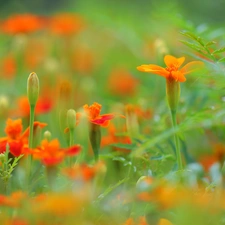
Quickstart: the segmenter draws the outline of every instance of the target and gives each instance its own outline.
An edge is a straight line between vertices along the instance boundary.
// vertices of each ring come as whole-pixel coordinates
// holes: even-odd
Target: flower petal
[[[164,68],[157,65],[151,64],[147,65],[142,65],[137,67],[138,70],[144,72],[148,72],[152,73],[165,77],[165,78],[169,76],[169,72]]]
[[[186,81],[186,79],[184,75],[185,74],[183,74],[179,71],[172,71],[172,73],[171,73],[173,78],[175,81],[184,82]]]
[[[185,57],[176,58],[176,57],[170,55],[166,55],[164,58],[164,61],[167,67],[169,68],[174,67],[174,66],[178,68],[182,65],[185,60]]]
[[[199,61],[195,61],[188,63],[182,68],[181,68],[180,72],[184,74],[184,75],[187,74],[188,74],[196,70],[201,68],[204,64],[203,62]]]
[[[112,114],[105,114],[103,115],[102,115],[93,120],[90,120],[90,122],[101,126],[108,126],[110,120],[114,118],[116,116]]]
[[[66,155],[71,156],[77,155],[80,151],[81,150],[81,146],[79,145],[74,145],[72,146],[65,151]]]

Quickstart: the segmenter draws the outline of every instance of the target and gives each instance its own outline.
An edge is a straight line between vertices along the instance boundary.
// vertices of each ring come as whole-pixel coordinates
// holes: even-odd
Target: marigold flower
[[[81,179],[85,181],[89,181],[94,178],[97,174],[101,173],[105,173],[106,171],[106,166],[104,162],[100,161],[98,161],[95,165],[91,166],[90,166],[86,164],[77,164],[71,168],[64,168],[62,172],[71,179]]]
[[[114,114],[106,114],[100,115],[101,109],[102,108],[101,104],[95,102],[90,106],[89,106],[86,104],[83,106],[84,110],[86,113],[90,122],[94,124],[99,125],[103,127],[109,126],[108,125],[111,119],[113,119],[115,117]]]
[[[19,15],[14,15],[10,17],[3,22],[2,27],[3,32],[10,34],[25,33],[30,33],[39,30],[43,25],[43,21],[37,16],[31,14],[27,14],[21,15],[17,14]]]
[[[131,140],[129,136],[125,135],[117,135],[117,133],[125,132],[126,130],[127,129],[117,130],[115,126],[111,123],[108,128],[108,134],[107,136],[103,136],[101,140],[101,147],[104,147],[108,145],[121,143],[124,144],[131,144]],[[124,148],[114,147],[113,148],[114,150],[124,152],[130,152],[130,150]]]
[[[108,83],[108,87],[111,92],[116,95],[123,96],[130,96],[134,94],[135,94],[137,87],[139,83],[137,79],[132,76],[127,70],[123,69],[117,69],[112,71],[109,77]]]
[[[53,166],[58,164],[62,162],[66,155],[67,156],[72,156],[76,155],[80,152],[81,148],[81,146],[80,145],[76,145],[69,147],[71,148],[64,149],[60,148],[60,144],[58,140],[56,139],[49,141],[45,139],[41,142],[41,146],[33,150],[30,150],[30,153],[33,155],[34,159],[38,159],[41,160],[42,163],[47,166]]]
[[[22,154],[23,154],[28,143],[29,130],[29,126],[22,134],[23,129],[22,122],[22,120],[20,119],[13,120],[9,118],[6,122],[5,134],[8,136],[0,138],[0,153],[4,153],[5,152],[7,143],[9,144],[10,153],[13,155],[17,157]],[[46,126],[48,124],[37,122],[39,121],[35,121],[34,124],[34,129],[38,126],[42,128]]]
[[[49,25],[50,30],[54,33],[57,34],[61,34],[68,35],[79,32],[83,27],[84,25],[82,18],[80,16],[72,14],[58,14],[51,18]]]
[[[28,117],[30,114],[30,107],[29,102],[27,96],[22,96],[17,99],[17,109],[12,111],[13,116]],[[36,104],[35,110],[35,114],[41,114],[48,113],[53,107],[54,103],[50,96],[40,96],[39,97]]]
[[[2,59],[1,72],[1,76],[7,79],[13,79],[16,74],[17,66],[16,62],[15,57],[11,56],[13,55],[10,55],[6,56],[6,57]]]
[[[184,67],[180,68],[184,61],[185,61],[185,57],[183,57],[177,58],[171,55],[167,55],[164,57],[164,61],[166,65],[166,68],[164,68],[160,66],[152,64],[146,65],[142,65],[137,67],[138,70],[144,72],[148,72],[162,76],[166,78],[167,79],[173,79],[176,81],[182,82],[186,81],[185,75],[190,73],[194,71],[198,68],[203,65],[203,62],[197,61],[190,62],[185,65]]]

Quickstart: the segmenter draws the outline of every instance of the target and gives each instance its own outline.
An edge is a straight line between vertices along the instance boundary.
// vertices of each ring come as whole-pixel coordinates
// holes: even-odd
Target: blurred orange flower
[[[113,144],[119,143],[126,144],[130,144],[132,143],[130,137],[125,135],[117,135],[117,133],[125,132],[125,130],[123,130],[121,131],[116,129],[115,125],[113,125],[112,122],[108,128],[108,134],[107,136],[103,136],[101,140],[101,147],[104,147]],[[113,147],[114,150],[124,152],[129,152],[130,150],[123,148]]]
[[[21,202],[25,199],[26,195],[24,192],[20,191],[15,191],[17,192],[12,192],[11,195],[8,196],[0,195],[0,206],[6,206],[15,207],[19,207]]]
[[[49,215],[53,215],[62,217],[74,215],[75,213],[79,213],[83,208],[85,204],[87,201],[87,194],[85,199],[82,194],[82,196],[81,196],[70,193],[64,193],[51,193],[42,198],[42,201],[37,201],[32,205],[33,207],[34,212],[35,212],[39,214],[44,213],[46,216],[46,212]]]
[[[143,216],[139,218],[139,222],[137,223],[135,222],[133,218],[131,218],[127,219],[125,223],[122,225],[148,225],[148,224],[144,216]]]
[[[17,67],[15,58],[13,56],[10,55],[6,56],[6,57],[2,59],[1,72],[1,76],[5,78],[9,79],[13,78],[16,74]]]
[[[185,60],[185,57],[176,58],[176,57],[170,55],[167,55],[164,57],[164,61],[166,65],[166,68],[153,64],[146,65],[142,65],[137,67],[138,70],[144,72],[148,72],[152,73],[165,77],[166,79],[171,78],[175,80],[176,81],[182,82],[186,81],[186,79],[184,75],[188,74],[194,71],[204,64],[202,63],[204,62],[196,61],[190,62],[180,69],[179,69]]]
[[[91,74],[91,71],[93,71],[95,64],[95,58],[93,52],[88,47],[81,45],[79,45],[73,52],[71,56],[71,63],[72,69],[73,69],[77,72],[82,74],[89,75]]]
[[[208,171],[213,164],[217,163],[217,162],[221,164],[222,167],[225,157],[225,145],[222,143],[217,143],[213,145],[213,150],[211,154],[205,155],[201,155],[201,157],[199,159],[200,164],[204,167],[205,171]]]
[[[26,117],[28,117],[30,114],[30,107],[29,102],[27,96],[22,96],[17,99],[17,109],[11,113],[15,116]],[[35,114],[38,114],[47,113],[52,109],[53,105],[54,104],[52,98],[48,96],[39,96],[35,109]]]
[[[132,76],[126,69],[114,69],[110,74],[108,81],[108,87],[111,92],[116,95],[125,96],[130,96],[134,94],[135,94],[137,87],[139,83],[137,79]]]
[[[27,148],[29,132],[29,127],[22,133],[23,128],[22,124],[22,120],[20,119],[13,120],[9,118],[8,120],[7,118],[5,132],[7,136],[5,137],[1,137],[0,140],[0,153],[4,153],[6,150],[6,146],[8,142],[9,145],[10,153],[15,156],[17,157],[25,152],[25,148]],[[34,124],[34,129],[38,126],[40,126],[42,128],[48,124],[46,124],[35,121]]]
[[[72,156],[76,155],[80,152],[81,148],[81,146],[80,145],[76,145],[69,147],[71,148],[64,149],[60,148],[60,144],[58,140],[56,139],[49,141],[45,139],[41,142],[41,146],[35,149],[30,149],[30,154],[32,154],[34,159],[42,160],[41,161],[42,163],[47,166],[53,166],[58,164],[61,163],[66,156]]]
[[[66,168],[61,171],[71,179],[81,179],[85,181],[88,181],[92,179],[96,176],[96,174],[103,172],[106,172],[106,167],[104,163],[105,162],[99,161],[97,163],[92,166],[90,166],[86,164],[77,164],[71,168]]]
[[[64,13],[66,14],[59,14],[54,16],[50,19],[49,26],[50,31],[55,34],[66,35],[70,35],[78,32],[84,27],[84,23],[82,18],[80,16],[73,14],[68,14]]]
[[[42,28],[43,26],[43,22],[41,18],[37,16],[30,14],[16,14],[18,15],[13,15],[4,21],[3,22],[2,27],[1,27],[3,32],[10,34],[25,33],[30,33],[38,30]]]
[[[109,123],[111,119],[112,119],[116,116],[113,114],[106,114],[100,115],[101,110],[102,106],[102,105],[96,102],[95,102],[90,106],[89,106],[86,104],[83,106],[84,110],[87,115],[90,122],[94,124],[99,125],[103,127],[109,126],[108,125]]]

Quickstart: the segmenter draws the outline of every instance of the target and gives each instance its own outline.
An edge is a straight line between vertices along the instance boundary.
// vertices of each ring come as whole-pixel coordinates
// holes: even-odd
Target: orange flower
[[[180,69],[179,69],[185,60],[185,57],[176,58],[176,57],[170,55],[167,55],[164,57],[164,61],[166,65],[166,68],[164,68],[160,66],[152,64],[146,65],[142,65],[137,67],[138,70],[144,72],[148,72],[156,74],[164,77],[167,79],[172,79],[176,81],[182,82],[186,81],[185,75],[190,73],[194,71],[199,67],[203,65],[203,63],[199,61],[196,61],[190,62]]]
[[[42,20],[38,17],[34,15],[30,14],[25,14],[23,15],[13,15],[3,22],[2,27],[3,32],[10,34],[24,33],[28,33],[36,31],[40,29],[43,25]]]
[[[69,147],[71,148],[64,149],[60,148],[60,144],[58,140],[56,139],[53,140],[49,142],[49,141],[45,139],[45,140],[42,141],[41,146],[33,150],[30,150],[30,153],[33,155],[34,159],[38,159],[41,160],[42,163],[47,166],[53,166],[58,164],[62,162],[65,156],[72,156],[77,155],[80,151],[81,149],[80,145],[76,145]]]
[[[50,29],[53,33],[58,34],[63,34],[68,35],[79,32],[83,27],[83,22],[80,16],[71,14],[58,14],[51,18],[50,23]]]
[[[13,120],[9,118],[6,122],[5,134],[8,136],[0,138],[0,153],[4,153],[5,152],[7,143],[9,144],[10,153],[15,156],[17,157],[22,154],[23,154],[26,147],[27,147],[28,141],[29,131],[29,127],[22,133],[23,128],[21,119]],[[40,126],[42,128],[46,126],[47,124],[35,121],[34,124],[34,129],[38,126]]]
[[[102,106],[96,102],[95,102],[90,106],[89,106],[86,104],[83,106],[84,110],[86,113],[90,122],[94,124],[99,125],[103,127],[109,126],[108,125],[111,119],[113,119],[115,116],[112,114],[106,114],[100,115],[100,113]]]
[[[1,75],[5,78],[9,79],[13,78],[16,74],[17,67],[15,58],[13,56],[10,55],[6,56],[6,57],[2,59],[1,71]]]
[[[118,69],[113,71],[112,71],[109,77],[108,83],[109,89],[113,94],[123,96],[130,96],[134,94],[135,94],[139,81],[133,77],[127,70],[123,69]]]
[[[6,206],[15,207],[19,207],[22,201],[25,199],[26,195],[24,192],[20,191],[18,191],[11,193],[11,195],[9,196],[0,195],[0,206]]]
[[[113,124],[109,124],[111,125],[108,128],[108,133],[110,133],[106,136],[103,136],[101,140],[101,147],[104,147],[108,145],[119,143],[127,144],[131,144],[132,143],[130,138],[129,137],[125,135],[121,136],[117,135],[117,133],[125,132],[125,130],[119,131],[116,128]],[[126,152],[130,152],[130,150],[123,148],[114,147],[113,149],[115,149],[117,151]]]
[[[35,114],[41,114],[48,113],[52,108],[54,104],[52,98],[48,96],[39,96],[35,109]],[[12,112],[13,115],[24,117],[28,117],[30,113],[30,107],[29,102],[27,96],[22,96],[17,99],[17,110]]]
[[[95,58],[93,52],[88,47],[81,45],[79,45],[73,52],[71,56],[71,62],[72,70],[73,68],[76,72],[87,75],[90,75],[93,70],[95,66]]]
[[[124,224],[122,225],[136,225],[134,224],[141,225],[148,225],[148,224],[144,216],[140,216],[142,217],[139,217],[139,222],[138,223],[134,222],[134,219],[132,218],[128,218]]]
[[[67,168],[63,169],[63,173],[69,177],[71,179],[81,179],[85,181],[89,181],[94,178],[97,174],[104,173],[106,172],[106,166],[104,162],[100,161],[98,161],[95,165],[91,166],[90,166],[86,164],[77,164],[71,168]]]

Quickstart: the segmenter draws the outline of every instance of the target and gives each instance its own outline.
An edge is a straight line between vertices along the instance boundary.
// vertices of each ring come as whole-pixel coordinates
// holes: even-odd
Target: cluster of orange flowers
[[[84,23],[83,18],[82,19],[79,15],[69,14],[60,14],[50,17],[51,18],[29,14],[25,14],[23,15],[19,14],[17,15],[13,15],[6,19],[1,22],[0,30],[5,33],[8,34],[14,35],[20,33],[30,33],[40,31],[44,29],[47,29],[54,34],[66,35],[70,35],[78,32],[84,27]]]

